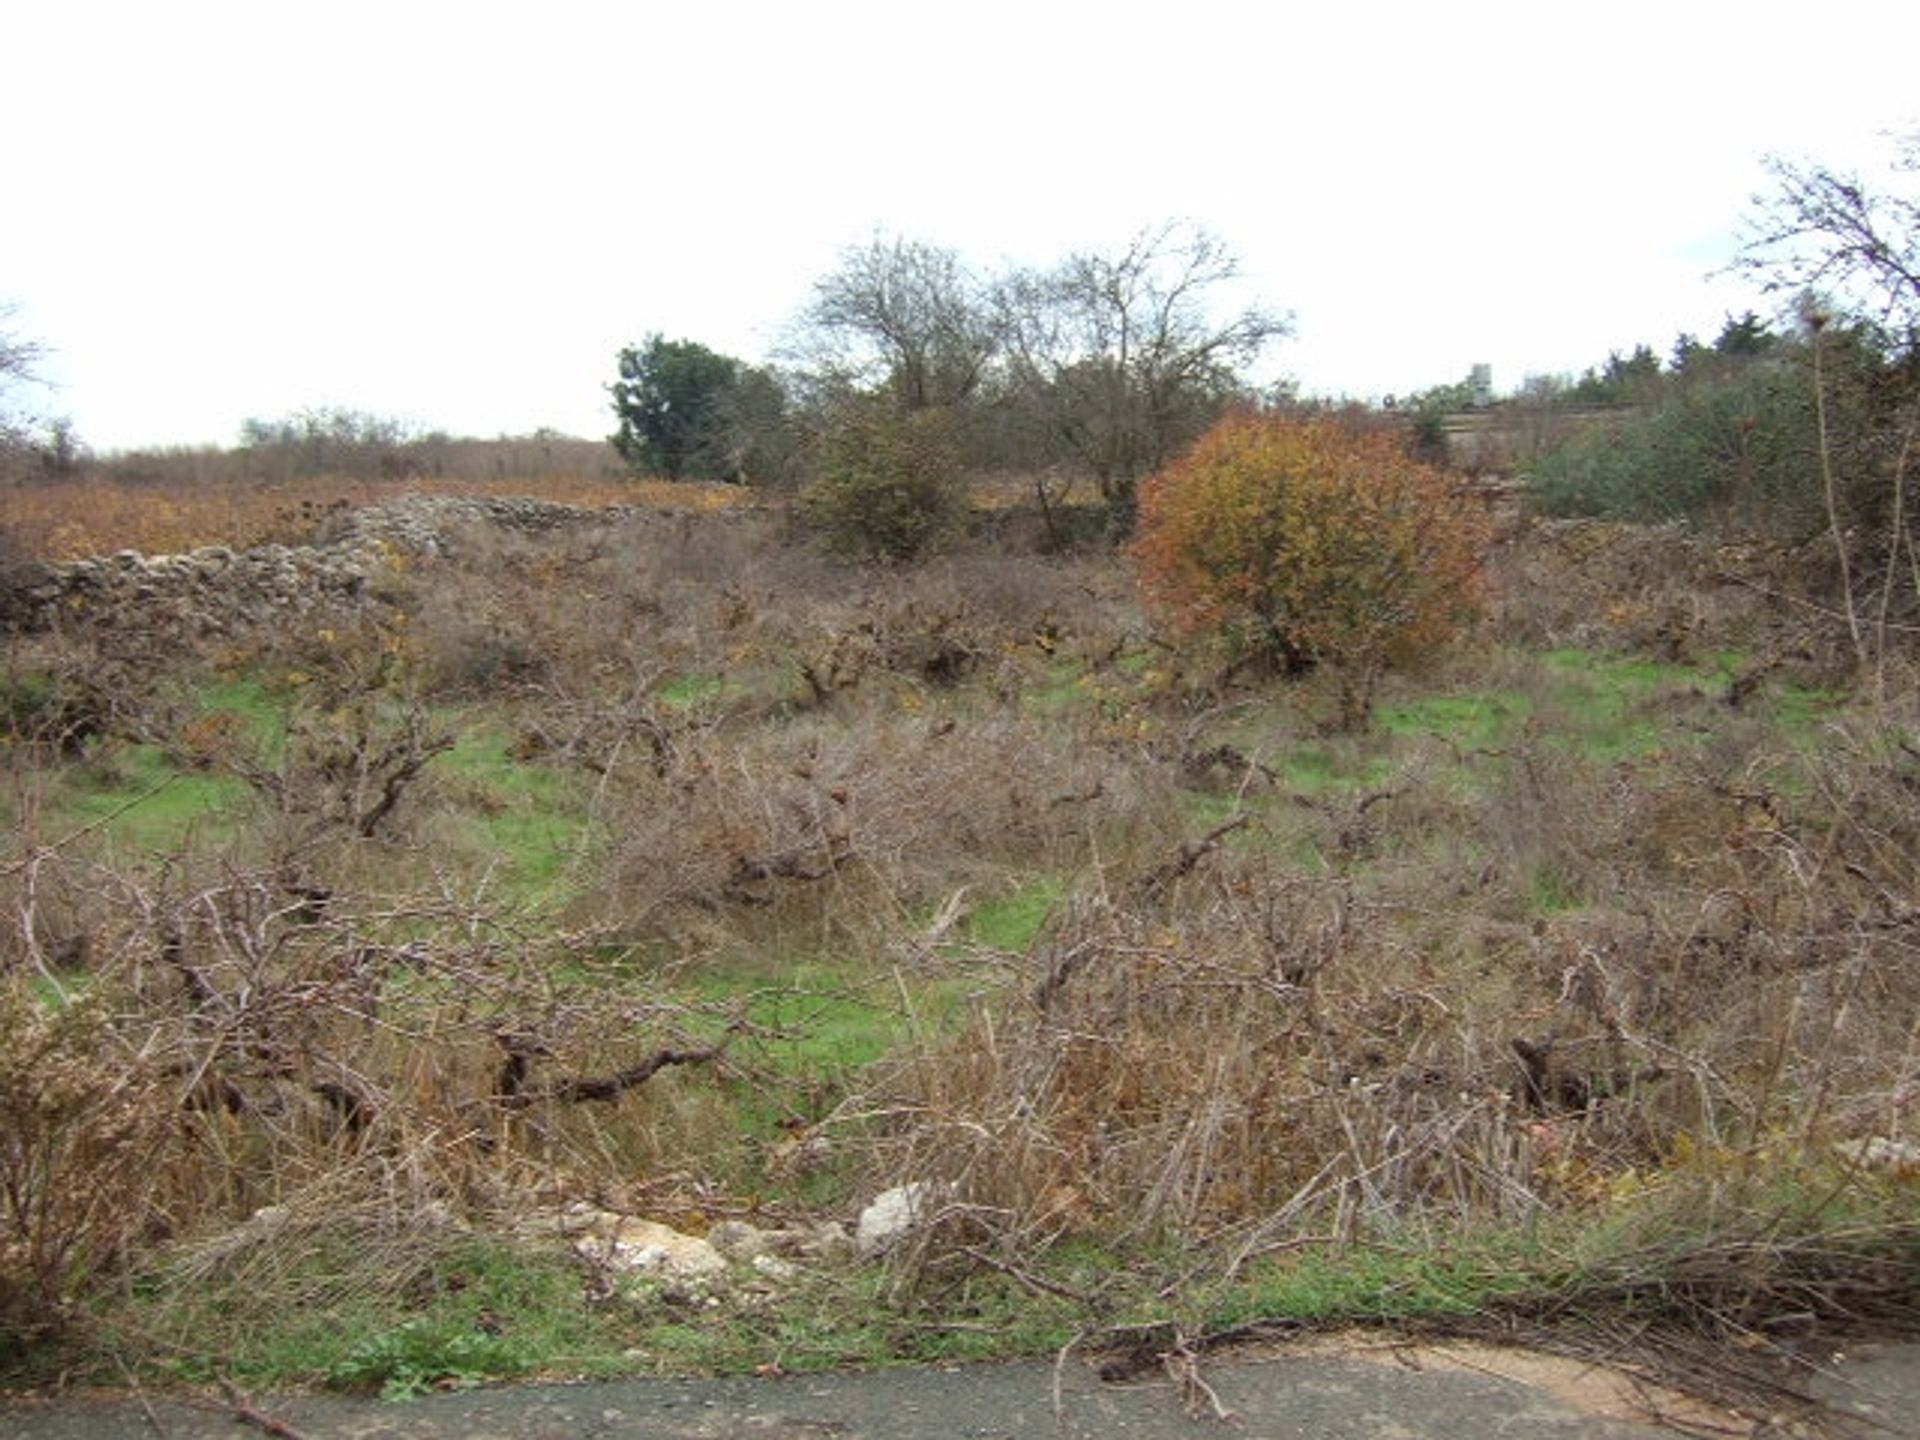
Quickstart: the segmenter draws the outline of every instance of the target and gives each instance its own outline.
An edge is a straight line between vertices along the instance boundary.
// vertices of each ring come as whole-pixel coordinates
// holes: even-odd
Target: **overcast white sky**
[[[42,409],[68,415],[94,447],[233,441],[242,420],[314,405],[347,405],[462,433],[605,432],[615,351],[654,330],[759,360],[843,248],[885,232],[952,246],[982,268],[1116,246],[1153,221],[1184,217],[1215,231],[1240,255],[1253,291],[1298,320],[1273,365],[1312,392],[1375,396],[1453,380],[1485,360],[1504,390],[1531,373],[1575,371],[1642,340],[1660,348],[1754,301],[1742,283],[1715,279],[1770,151],[1885,175],[1884,131],[1920,126],[1920,6],[1907,3],[1418,3],[1054,3],[1050,0],[577,3],[12,0],[4,14],[7,162],[0,174],[0,300],[16,302],[12,328],[53,348]]]

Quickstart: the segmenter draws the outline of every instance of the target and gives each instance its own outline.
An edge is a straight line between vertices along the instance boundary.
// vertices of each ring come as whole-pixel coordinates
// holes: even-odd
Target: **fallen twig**
[[[156,1436],[164,1440],[168,1432],[146,1395],[143,1387],[128,1367],[123,1357],[116,1352],[113,1357],[123,1379],[130,1388],[134,1398],[139,1405],[148,1424]]]
[[[1185,1344],[1177,1344],[1175,1348],[1161,1355],[1162,1365],[1180,1393],[1183,1405],[1189,1416],[1196,1419],[1208,1413],[1219,1423],[1232,1423],[1238,1418],[1235,1412],[1224,1405],[1218,1395],[1200,1373],[1198,1358]]]
[[[1196,1356],[1237,1343],[1276,1338],[1297,1333],[1305,1328],[1305,1322],[1286,1317],[1272,1317],[1247,1322],[1184,1339],[1165,1325],[1120,1327],[1124,1331],[1131,1331],[1135,1335],[1124,1354],[1106,1362],[1099,1369],[1100,1378],[1113,1383],[1129,1379],[1164,1361],[1166,1355],[1182,1350]],[[1171,1347],[1160,1346],[1155,1337],[1160,1335],[1171,1336]]]
[[[252,1426],[279,1440],[307,1440],[303,1434],[286,1422],[258,1409],[229,1382],[221,1381],[220,1387],[227,1401],[227,1405],[234,1418],[244,1424]]]

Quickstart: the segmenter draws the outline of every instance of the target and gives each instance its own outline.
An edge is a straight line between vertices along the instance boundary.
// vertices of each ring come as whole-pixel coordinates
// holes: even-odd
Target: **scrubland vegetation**
[[[1830,628],[1763,594],[1764,564],[1681,536],[1501,516],[1488,581],[1496,606],[1467,640],[1380,680],[1370,725],[1351,729],[1335,673],[1287,679],[1156,627],[1114,551],[1044,556],[1017,542],[1024,516],[919,567],[863,572],[798,543],[781,514],[632,514],[533,539],[477,528],[392,574],[353,624],[263,627],[181,648],[78,623],[9,642],[6,1303],[19,1363],[352,1379],[357,1345],[411,1346],[461,1375],[971,1352],[1011,1307],[1028,1345],[1096,1323],[1323,1308],[1328,1319],[1520,1302],[1583,1308],[1582,1286],[1743,1326],[1786,1311],[1868,1316],[1907,1303],[1911,1167],[1866,1158],[1905,1155],[1916,1072],[1911,922],[1915,814],[1912,691],[1898,655],[1864,691]],[[850,1213],[882,1187],[916,1179],[952,1186],[936,1217],[880,1275],[830,1270],[776,1300],[708,1313],[656,1292],[597,1292],[526,1218],[580,1200],[684,1225]],[[1713,1258],[1695,1293],[1670,1294],[1670,1274]]]
[[[869,395],[791,489],[619,480],[586,464],[511,486],[580,510],[537,534],[474,521],[384,556],[351,605],[198,628],[174,612],[58,606],[17,623],[0,674],[9,848],[0,858],[0,1363],[9,1379],[289,1380],[409,1391],[484,1378],[665,1368],[775,1368],[1134,1340],[1151,1350],[1259,1320],[1479,1327],[1686,1367],[1768,1364],[1822,1326],[1914,1323],[1920,1079],[1920,678],[1910,637],[1920,613],[1906,484],[1914,402],[1909,339],[1832,325],[1692,376],[1654,362],[1651,399],[1560,438],[1498,486],[1419,459],[1421,417],[1238,410],[1193,447],[1073,490],[1053,470],[984,482],[957,460],[960,417]],[[116,486],[185,525],[177,544],[324,539],[335,508],[431,487],[407,470],[381,479],[81,476],[6,492],[19,587],[63,553],[144,543],[112,530]],[[618,1277],[554,1236],[553,1217],[578,1202],[690,1231],[841,1219],[892,1186],[917,1186],[920,1223],[889,1253],[700,1288]]]

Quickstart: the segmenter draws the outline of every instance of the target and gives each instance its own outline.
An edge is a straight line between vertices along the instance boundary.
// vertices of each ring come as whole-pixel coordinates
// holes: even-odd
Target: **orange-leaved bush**
[[[1147,596],[1188,628],[1216,630],[1297,672],[1323,661],[1343,667],[1349,721],[1364,720],[1380,670],[1425,655],[1451,638],[1479,611],[1486,521],[1476,502],[1461,499],[1448,475],[1407,455],[1399,436],[1326,418],[1237,413],[1218,421],[1184,456],[1145,482],[1132,552]]]

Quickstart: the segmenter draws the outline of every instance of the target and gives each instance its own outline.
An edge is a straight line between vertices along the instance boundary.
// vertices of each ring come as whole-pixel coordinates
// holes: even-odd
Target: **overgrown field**
[[[1041,554],[1013,515],[953,554],[912,568],[862,569],[822,559],[775,512],[690,508],[524,537],[470,526],[434,556],[399,558],[348,619],[278,615],[212,635],[150,631],[73,616],[6,641],[0,700],[9,765],[0,874],[0,1370],[12,1378],[272,1379],[410,1389],[512,1374],[805,1365],[1039,1348],[1126,1324],[1196,1333],[1257,1318],[1586,1323],[1583,1333],[1744,1335],[1773,1346],[1803,1324],[1913,1319],[1920,1079],[1920,686],[1897,653],[1863,676],[1822,616],[1786,598],[1769,558],[1648,531],[1503,521],[1492,563],[1495,611],[1468,644],[1382,682],[1368,728],[1345,730],[1337,676],[1267,677],[1154,627],[1116,553]],[[896,1184],[916,1184],[922,1223],[892,1252],[698,1288],[609,1276],[554,1236],[552,1218],[576,1203],[703,1233],[729,1220],[788,1226],[840,1218]]]

